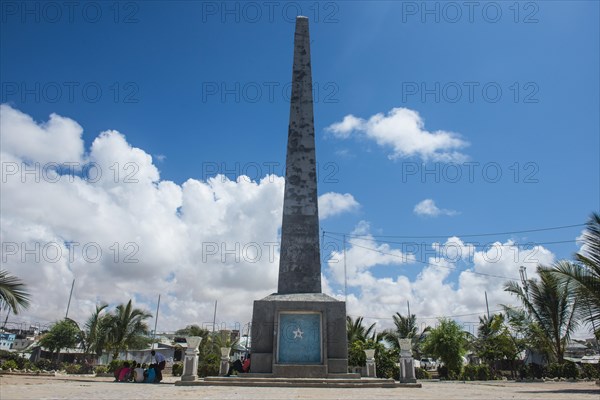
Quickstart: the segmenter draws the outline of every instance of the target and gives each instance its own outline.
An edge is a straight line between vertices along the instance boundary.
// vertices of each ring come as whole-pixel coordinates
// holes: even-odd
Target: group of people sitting
[[[154,358],[156,362],[149,365],[133,362],[130,364],[127,360],[118,368],[114,372],[115,381],[118,382],[154,383],[159,383],[162,379],[162,371],[165,367],[166,363],[165,357],[161,354],[152,350],[151,354]]]
[[[120,382],[152,383],[156,383],[160,382],[158,377],[159,375],[158,364],[153,363],[148,366],[145,364],[136,363],[134,362],[130,364],[129,362],[125,361],[122,366],[116,369],[114,373],[115,381]]]

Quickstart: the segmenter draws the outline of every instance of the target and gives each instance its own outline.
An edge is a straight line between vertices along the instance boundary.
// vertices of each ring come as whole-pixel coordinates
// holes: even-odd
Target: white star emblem
[[[304,332],[299,328],[301,327],[297,327],[297,328],[294,332],[293,330],[294,335],[294,339],[298,338],[303,339],[303,336],[302,336]]]

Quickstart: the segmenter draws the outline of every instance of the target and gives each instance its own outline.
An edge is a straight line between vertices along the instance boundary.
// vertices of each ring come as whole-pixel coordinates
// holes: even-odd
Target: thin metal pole
[[[215,300],[214,314],[213,317],[213,334],[215,331],[216,320],[217,304],[217,300]]]
[[[490,318],[489,306],[488,302],[487,291],[484,291],[485,295],[486,306],[487,312],[488,322]]]
[[[408,299],[407,301],[408,317],[409,319],[411,316],[410,309],[410,305]]]
[[[154,331],[153,336],[153,340],[151,349],[154,349],[154,345],[156,340],[156,334],[158,317],[160,304],[160,295],[159,293],[158,300],[156,313]]]
[[[66,311],[65,318],[66,319],[68,318],[68,314],[69,310],[74,287],[75,279],[73,279],[71,288],[70,293],[70,294]]]
[[[4,322],[2,330],[3,329],[7,328],[6,327],[7,321],[10,314],[11,310],[12,309],[8,308],[6,317]]]

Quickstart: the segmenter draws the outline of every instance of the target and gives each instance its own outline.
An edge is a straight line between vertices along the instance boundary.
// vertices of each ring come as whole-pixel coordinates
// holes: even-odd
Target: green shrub
[[[203,377],[210,376],[214,376],[218,375],[219,371],[220,363],[220,356],[213,353],[210,353],[200,360],[198,367],[198,376]]]
[[[582,364],[582,377],[585,378],[596,379],[600,378],[600,364],[589,364],[585,363],[587,364]]]
[[[579,377],[579,370],[576,364],[568,361],[563,364],[562,365],[562,369],[563,377],[567,378],[576,379]]]
[[[477,372],[477,366],[475,365],[469,364],[464,367],[464,368],[461,374],[460,379],[466,381],[471,381],[476,380]]]
[[[100,365],[102,366],[96,366],[94,372],[97,374],[104,374],[108,372],[108,370],[107,366]]]
[[[361,341],[356,340],[349,345],[348,354],[348,365],[353,366],[361,367],[366,365],[366,356],[364,352],[365,346]]]
[[[181,363],[174,363],[172,367],[172,375],[175,376],[181,376],[183,371],[183,364]]]
[[[419,379],[431,379],[431,374],[427,371],[419,367],[416,367],[415,370],[416,378]]]
[[[556,362],[548,364],[546,371],[546,376],[550,378],[560,378],[564,376],[563,373],[563,364],[555,363]]]
[[[448,368],[444,365],[442,365],[437,367],[438,374],[441,379],[448,379]]]
[[[111,373],[115,372],[117,369],[123,365],[124,361],[120,360],[112,360],[109,364],[107,368],[107,371]]]
[[[477,380],[490,380],[491,378],[491,373],[488,365],[484,364],[477,366],[476,371]]]
[[[16,361],[11,359],[11,360],[4,361],[1,366],[3,370],[13,369],[18,369],[18,365],[17,365]]]
[[[67,374],[77,374],[81,373],[81,365],[75,364],[64,364],[63,367]]]
[[[56,370],[60,370],[60,367],[57,362],[46,359],[39,359],[35,364],[35,365],[38,369],[47,371]]]

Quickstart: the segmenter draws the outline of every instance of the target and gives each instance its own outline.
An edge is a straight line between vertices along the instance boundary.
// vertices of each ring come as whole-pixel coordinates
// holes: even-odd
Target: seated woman
[[[144,376],[144,370],[141,366],[140,363],[137,363],[137,365],[133,372],[133,378],[134,382],[140,383],[144,381],[145,377]]]
[[[244,374],[245,373],[249,373],[250,371],[251,359],[250,361],[251,355],[252,354],[248,354],[245,361],[244,360],[243,367],[242,366]]]
[[[236,360],[232,363],[226,376],[231,376],[231,375],[235,370],[238,374],[243,373],[243,366],[242,361],[238,359],[239,360]]]
[[[129,366],[129,362],[124,362],[123,367],[120,371],[119,374],[119,379],[118,377],[119,382],[126,382],[129,380],[131,373],[131,369]]]
[[[155,368],[156,364],[150,364],[149,368],[146,370],[145,374],[145,378],[144,383],[155,383],[156,379],[156,372]]]

